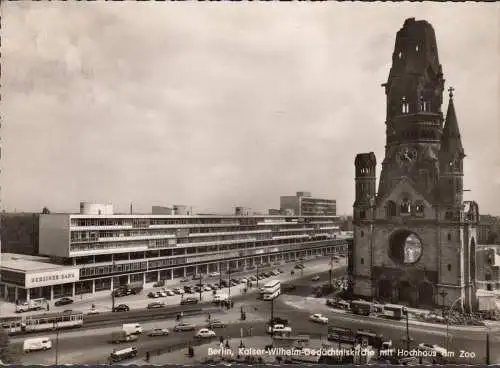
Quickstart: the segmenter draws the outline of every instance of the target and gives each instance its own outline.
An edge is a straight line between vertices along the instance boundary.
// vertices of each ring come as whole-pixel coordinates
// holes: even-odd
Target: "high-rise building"
[[[336,204],[336,200],[317,198],[312,197],[310,192],[297,192],[295,196],[280,196],[280,210],[283,212],[287,210],[293,210],[295,215],[304,216],[324,215],[327,216],[336,216],[337,212]]]
[[[463,202],[463,160],[465,156],[453,100],[453,88],[449,88],[449,102],[445,120],[441,109],[445,82],[439,60],[434,28],[428,22],[409,18],[397,34],[391,68],[387,83],[383,84],[387,98],[386,145],[378,191],[376,187],[376,158],[373,152],[357,154],[355,161],[355,182],[353,268],[353,292],[359,296],[415,306],[444,305],[460,304],[469,311],[476,307],[475,279],[475,251],[477,239],[478,207],[476,202]]]

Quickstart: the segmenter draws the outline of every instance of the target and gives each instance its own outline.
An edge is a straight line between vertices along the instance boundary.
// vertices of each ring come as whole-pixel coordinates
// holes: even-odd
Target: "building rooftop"
[[[18,254],[8,253],[2,253],[0,257],[0,267],[5,270],[6,269],[28,272],[33,271],[47,271],[62,270],[68,268],[75,268],[72,266],[65,266],[52,263],[49,257],[35,256]]]

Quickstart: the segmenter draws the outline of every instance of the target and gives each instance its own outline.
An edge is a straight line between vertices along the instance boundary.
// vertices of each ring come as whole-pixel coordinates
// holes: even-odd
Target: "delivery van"
[[[31,351],[44,350],[48,350],[52,348],[52,343],[49,337],[35,337],[37,338],[33,338],[25,339],[23,345],[23,349],[25,353],[29,353]]]
[[[143,329],[141,325],[138,323],[133,323],[129,324],[123,324],[122,330],[126,333],[129,334],[141,334],[143,333]]]
[[[138,334],[130,334],[122,330],[123,331],[116,331],[112,333],[111,338],[111,342],[115,344],[118,343],[134,341],[138,340],[139,336]]]

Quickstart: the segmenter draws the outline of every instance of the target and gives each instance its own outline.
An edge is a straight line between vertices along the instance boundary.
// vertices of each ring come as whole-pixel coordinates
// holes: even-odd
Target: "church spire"
[[[449,93],[449,103],[445,123],[443,130],[441,141],[441,152],[454,155],[455,154],[459,154],[463,155],[463,148],[457,119],[453,99],[453,95],[454,89],[455,88],[451,87],[448,89]]]

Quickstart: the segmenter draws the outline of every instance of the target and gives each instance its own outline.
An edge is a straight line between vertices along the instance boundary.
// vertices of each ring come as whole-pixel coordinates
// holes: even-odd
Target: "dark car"
[[[150,309],[161,308],[165,307],[165,303],[161,302],[152,302],[154,303],[149,303],[147,307],[147,309]]]
[[[130,310],[129,306],[124,304],[121,304],[117,306],[113,309],[113,312],[126,312]]]
[[[198,304],[198,299],[193,297],[186,297],[181,300],[180,305],[197,304]]]
[[[270,277],[274,275],[272,272],[266,272],[263,274],[267,277]]]
[[[56,306],[61,306],[71,304],[74,302],[72,299],[65,297],[58,300],[53,304]]]
[[[296,290],[296,285],[290,284],[286,285],[284,285],[282,286],[282,290],[285,292],[293,291]]]
[[[228,281],[224,280],[223,280],[219,283],[223,286],[221,287],[227,287],[228,285]]]
[[[176,332],[193,331],[195,330],[195,325],[188,323],[179,323],[172,329]]]
[[[208,322],[207,327],[207,328],[211,329],[216,328],[224,328],[225,326],[225,324],[221,321],[217,319],[212,319]]]
[[[302,269],[305,267],[301,264],[297,264],[293,267],[296,269]]]

